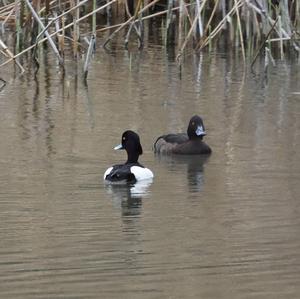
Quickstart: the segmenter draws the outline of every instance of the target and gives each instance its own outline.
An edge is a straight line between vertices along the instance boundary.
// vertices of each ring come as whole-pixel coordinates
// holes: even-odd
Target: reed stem
[[[64,43],[66,39],[72,40],[74,57],[78,60],[80,36],[90,36],[85,64],[87,70],[91,60],[91,45],[95,45],[96,33],[112,30],[111,34],[102,43],[104,48],[122,29],[126,28],[124,43],[127,48],[131,35],[137,36],[139,48],[143,46],[144,40],[144,20],[158,18],[161,25],[161,32],[165,45],[175,45],[178,52],[177,59],[185,52],[189,54],[196,50],[201,50],[207,46],[211,52],[214,45],[221,44],[214,41],[221,37],[229,47],[238,47],[244,62],[246,61],[246,55],[253,55],[252,66],[263,48],[267,47],[266,62],[268,66],[273,57],[271,50],[278,48],[278,54],[282,60],[288,51],[292,50],[300,57],[300,1],[292,0],[275,1],[271,0],[195,0],[191,1],[183,0],[165,0],[165,10],[146,15],[149,8],[154,7],[161,0],[132,0],[137,5],[129,11],[126,5],[128,20],[108,27],[110,20],[115,21],[109,16],[112,4],[119,4],[113,11],[113,17],[118,17],[118,10],[123,0],[105,0],[105,4],[97,8],[98,0],[2,0],[0,10],[0,19],[2,23],[2,32],[5,37],[5,29],[12,28],[16,34],[14,42],[15,56],[5,50],[0,51],[8,58],[0,67],[16,59],[47,40],[58,60],[60,65],[63,65]],[[107,8],[107,21],[102,23],[107,27],[97,29],[97,17],[96,13]],[[85,5],[91,6],[91,11],[80,17],[79,9]],[[91,16],[91,26],[78,27]],[[70,27],[72,37],[64,36],[65,31]],[[30,41],[35,45],[28,45]],[[52,39],[53,35],[58,38]],[[23,51],[25,44],[27,48]],[[104,17],[99,14],[99,18]],[[192,39],[194,43],[189,43]]]
[[[86,82],[88,74],[88,70],[90,62],[94,47],[95,43],[95,35],[92,35],[90,40],[85,62],[84,67],[84,79]]]
[[[45,30],[45,26],[39,17],[31,4],[29,0],[25,0],[27,5],[31,12],[34,17],[42,29],[46,31],[45,32],[45,34],[53,50],[59,61],[59,63],[62,67],[64,64],[63,60],[58,51],[55,44],[52,39],[47,30]]]

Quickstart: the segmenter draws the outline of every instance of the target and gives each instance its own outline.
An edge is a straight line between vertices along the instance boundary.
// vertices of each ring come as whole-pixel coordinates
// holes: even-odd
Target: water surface
[[[76,63],[69,58],[64,77],[51,53],[45,58],[35,80],[32,69],[21,77],[10,65],[3,68],[1,76],[9,82],[0,94],[0,240],[0,298],[174,298],[298,298],[300,291],[300,135],[300,67],[295,63],[278,61],[277,66],[269,69],[267,76],[245,69],[242,62],[228,54],[219,53],[185,57],[181,71],[172,55],[159,46],[149,44],[144,51],[127,52],[120,48],[109,55],[99,48],[91,66],[87,86],[82,81],[82,62]],[[122,186],[106,186],[101,177],[108,166],[125,160],[125,152],[111,150],[120,141],[122,132],[130,128],[140,134],[144,152],[139,161],[155,172],[153,183],[129,188]],[[206,141],[214,151],[210,158],[188,157],[158,157],[153,154],[152,145],[156,138],[163,133],[185,131],[190,117],[195,114],[203,115],[207,131]]]

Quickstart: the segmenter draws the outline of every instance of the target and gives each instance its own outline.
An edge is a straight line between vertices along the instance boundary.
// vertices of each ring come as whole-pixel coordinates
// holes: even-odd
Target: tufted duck
[[[142,155],[143,151],[138,134],[132,131],[128,130],[123,133],[122,138],[122,143],[113,149],[118,150],[125,149],[127,153],[128,158],[125,164],[121,164],[115,165],[107,169],[104,175],[104,180],[112,182],[117,182],[134,183],[141,180],[153,178],[153,174],[151,170],[145,167],[138,162],[139,155]]]
[[[202,154],[211,154],[211,149],[202,139],[206,134],[205,129],[202,118],[198,115],[194,115],[190,120],[187,131],[187,134],[183,133],[162,135],[163,136],[158,137],[154,144],[154,153],[169,154],[195,155]]]

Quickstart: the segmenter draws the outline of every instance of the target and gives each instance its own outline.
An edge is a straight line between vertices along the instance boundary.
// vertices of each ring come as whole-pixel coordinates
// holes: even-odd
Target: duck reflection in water
[[[147,198],[150,195],[149,188],[153,181],[152,179],[145,180],[139,181],[135,183],[121,184],[106,184],[105,187],[108,194],[112,196],[113,204],[117,207],[121,208],[122,212],[122,216],[136,216],[140,215],[141,211],[142,203],[143,198]]]
[[[121,144],[115,147],[116,150],[122,149],[127,151],[127,161],[123,164],[118,164],[108,168],[104,174],[104,180],[106,184],[106,188],[112,196],[114,202],[117,206],[121,205],[123,214],[133,215],[138,212],[141,205],[142,199],[147,193],[148,188],[151,184],[153,180],[153,174],[151,170],[145,167],[138,162],[139,156],[143,154],[142,146],[141,145],[139,135],[131,130],[127,130],[122,135]]]
[[[182,173],[186,171],[186,175],[189,188],[191,192],[198,192],[203,190],[204,182],[204,167],[205,163],[209,160],[210,155],[196,155],[192,156],[188,155],[156,155],[156,158],[161,162],[166,164],[168,169],[174,173],[178,172]]]

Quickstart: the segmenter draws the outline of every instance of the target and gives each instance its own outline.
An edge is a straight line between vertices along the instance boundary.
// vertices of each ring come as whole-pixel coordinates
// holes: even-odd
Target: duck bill
[[[125,148],[121,145],[123,144],[120,144],[116,146],[115,145],[114,150],[122,150]]]
[[[206,134],[206,133],[202,126],[197,126],[197,128],[195,132],[197,136],[205,136]]]

